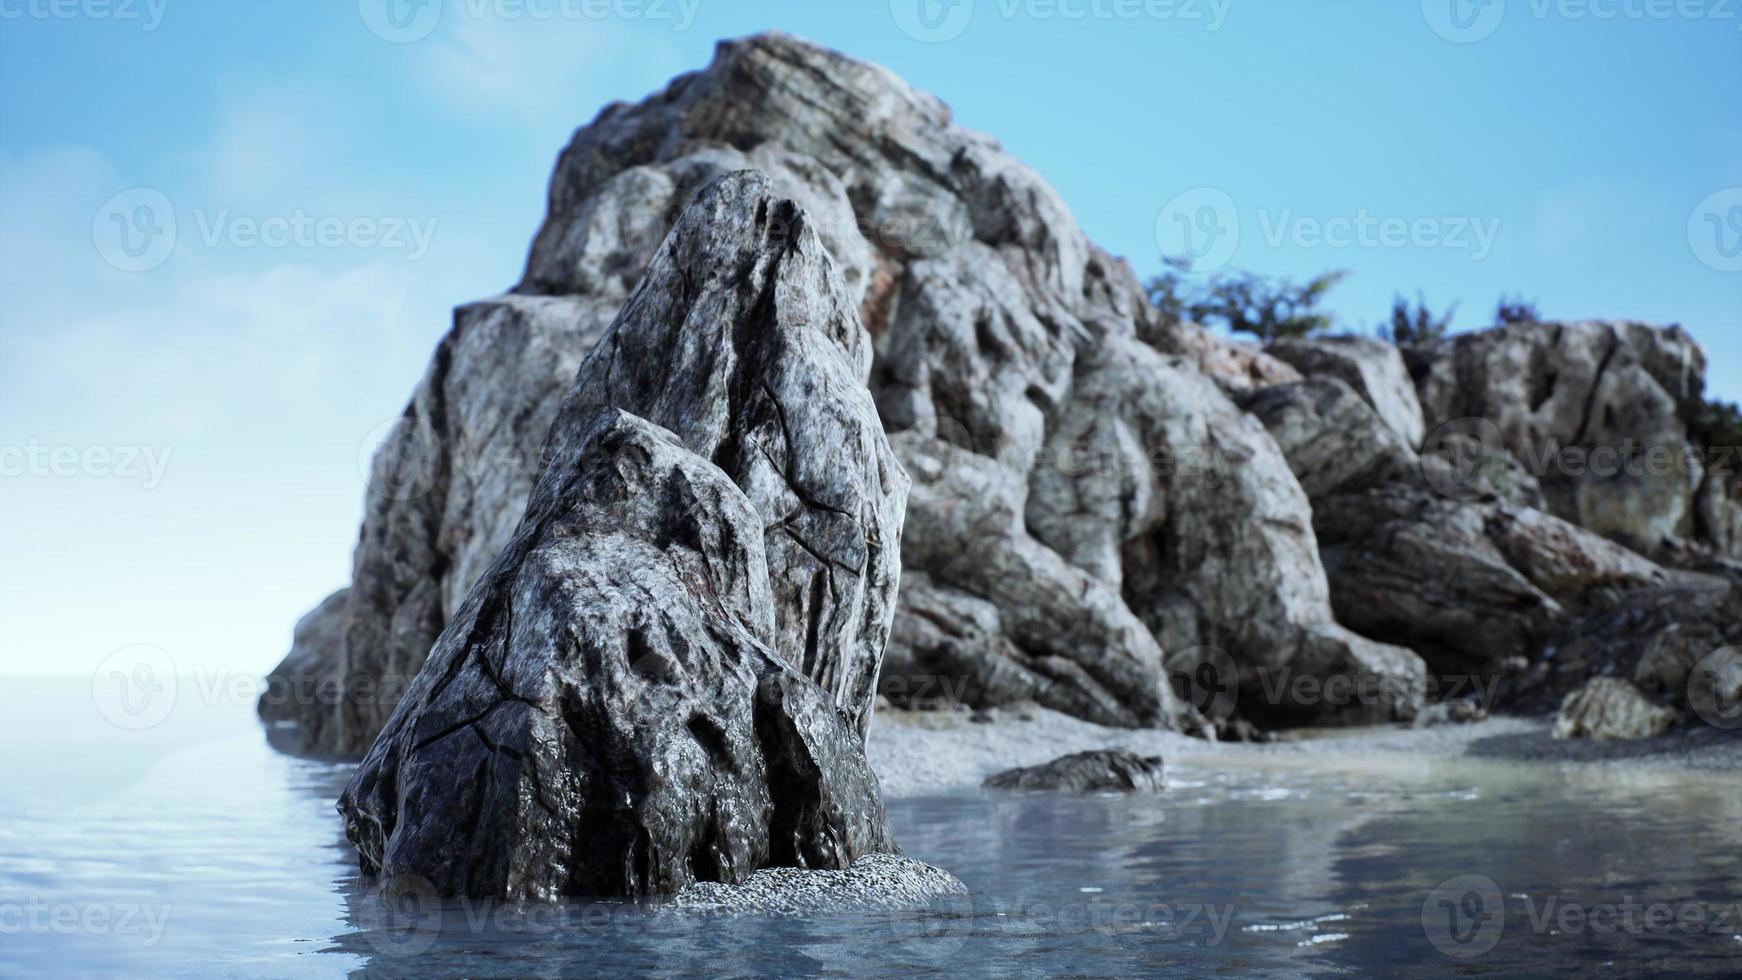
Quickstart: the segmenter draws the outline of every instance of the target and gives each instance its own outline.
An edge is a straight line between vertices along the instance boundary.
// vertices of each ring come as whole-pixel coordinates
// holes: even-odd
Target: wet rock
[[[1095,750],[1067,755],[1041,765],[1007,770],[987,778],[983,785],[987,789],[1076,793],[1100,792],[1104,791],[1158,793],[1165,789],[1162,757],[1157,756],[1145,757],[1121,750]]]
[[[566,894],[672,894],[697,881],[741,882],[765,866],[843,869],[866,854],[894,851],[863,744],[875,696],[872,686],[894,599],[906,477],[890,452],[859,371],[866,340],[841,275],[797,204],[773,197],[767,177],[744,172],[719,179],[686,210],[617,320],[578,373],[548,437],[544,466],[515,535],[475,585],[344,793],[339,806],[366,873],[426,878],[440,893],[539,900]]]
[[[1654,703],[1629,681],[1610,677],[1596,677],[1566,699],[1557,715],[1552,732],[1554,738],[1630,739],[1647,738],[1663,734],[1676,722],[1677,714],[1673,709]]]
[[[1414,386],[1399,349],[1378,339],[1355,336],[1325,336],[1277,339],[1265,348],[1266,353],[1294,367],[1309,378],[1335,378],[1344,382],[1372,407],[1382,422],[1411,450],[1421,447],[1425,434],[1423,412]]]
[[[896,855],[870,853],[843,870],[772,868],[760,870],[738,885],[699,881],[681,890],[666,907],[689,912],[725,914],[744,913],[802,916],[885,910],[910,910],[927,908],[940,900],[969,894],[962,882],[946,871]]]

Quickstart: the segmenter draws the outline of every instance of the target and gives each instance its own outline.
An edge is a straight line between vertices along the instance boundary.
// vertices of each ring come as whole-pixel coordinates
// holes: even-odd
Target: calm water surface
[[[241,698],[182,698],[168,719],[142,732],[107,723],[82,685],[11,681],[1,696],[6,764],[0,796],[0,976],[431,976],[711,974],[946,975],[1533,975],[1742,974],[1742,787],[1726,779],[1475,762],[1431,763],[1395,760],[1170,765],[1170,793],[1159,799],[956,796],[892,802],[889,812],[907,854],[954,871],[974,894],[922,913],[839,916],[812,920],[687,915],[622,903],[508,907],[478,903],[384,903],[358,875],[332,806],[347,771],[274,752]]]

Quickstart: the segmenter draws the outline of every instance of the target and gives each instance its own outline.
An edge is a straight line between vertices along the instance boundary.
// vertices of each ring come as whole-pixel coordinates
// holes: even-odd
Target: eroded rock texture
[[[442,893],[543,900],[562,894],[672,893],[696,881],[741,882],[762,867],[846,868],[863,855],[894,850],[862,744],[897,585],[901,516],[909,482],[890,451],[860,374],[865,338],[847,288],[801,208],[775,196],[762,174],[734,173],[712,184],[686,211],[608,333],[582,366],[551,430],[543,467],[516,533],[472,589],[348,787],[339,805],[365,868],[391,878],[416,874]]]
[[[1626,322],[1520,323],[1458,336],[1408,352],[1429,431],[1460,419],[1482,418],[1496,426],[1502,445],[1540,480],[1550,513],[1650,554],[1669,536],[1691,536],[1696,530],[1696,494],[1704,480],[1699,466],[1686,464],[1687,428],[1680,411],[1685,401],[1700,394],[1705,370],[1705,353],[1684,330]]]
[[[1425,424],[1421,404],[1401,354],[1397,348],[1378,339],[1355,336],[1329,336],[1305,338],[1283,338],[1266,347],[1266,353],[1293,366],[1308,377],[1328,377],[1342,380],[1375,410],[1381,420],[1411,449],[1420,448],[1425,435]]]

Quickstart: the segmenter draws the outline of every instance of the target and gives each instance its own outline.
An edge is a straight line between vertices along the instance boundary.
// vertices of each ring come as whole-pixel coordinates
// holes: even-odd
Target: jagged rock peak
[[[345,792],[339,807],[367,872],[425,879],[441,893],[544,900],[563,894],[674,893],[697,881],[742,882],[763,867],[847,868],[864,854],[893,852],[876,783],[863,753],[881,647],[893,608],[906,477],[892,455],[850,355],[860,329],[838,272],[795,204],[774,197],[766,176],[735,172],[712,184],[685,213],[563,402],[520,528],[465,600]]]

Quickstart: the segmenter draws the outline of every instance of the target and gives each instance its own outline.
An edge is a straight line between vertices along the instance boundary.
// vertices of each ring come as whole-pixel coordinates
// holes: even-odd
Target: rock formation
[[[983,782],[987,789],[1076,793],[1107,792],[1135,792],[1158,793],[1165,789],[1163,760],[1159,757],[1145,757],[1121,750],[1099,750],[1071,754],[1040,765],[1013,769],[995,774]]]
[[[902,512],[909,482],[890,451],[863,380],[866,338],[840,273],[798,204],[774,197],[767,177],[746,171],[721,177],[687,208],[607,334],[583,364],[551,427],[545,459],[518,530],[469,592],[343,795],[340,807],[365,869],[392,879],[413,874],[445,894],[544,900],[563,894],[669,894],[697,881],[741,882],[763,867],[845,868],[864,855],[893,851],[876,783],[862,750],[897,585]]]
[[[1262,682],[1280,675],[1338,677],[1407,691],[1433,672],[1506,676],[1513,703],[1535,705],[1582,677],[1545,678],[1544,653],[1639,590],[1688,585],[1612,542],[1718,577],[1742,545],[1742,508],[1709,473],[1642,476],[1542,464],[1550,448],[1669,455],[1686,448],[1682,406],[1699,387],[1705,357],[1685,333],[1630,324],[1515,324],[1400,351],[1376,340],[1312,337],[1257,349],[1163,317],[1127,267],[1089,242],[1053,189],[987,137],[956,127],[946,106],[881,69],[780,34],[722,43],[713,64],[640,103],[609,105],[562,153],[523,279],[508,296],[463,309],[376,465],[341,630],[311,631],[300,661],[334,666],[341,704],[298,708],[312,748],[350,755],[366,749],[473,586],[514,533],[561,402],[619,406],[694,441],[654,400],[620,404],[621,384],[657,381],[668,352],[656,344],[618,350],[613,371],[574,372],[641,280],[675,216],[722,173],[755,167],[805,211],[869,337],[842,341],[914,486],[899,547],[902,573],[880,679],[890,699],[948,690],[974,707],[1031,701],[1107,725],[1199,728],[1228,720],[1179,699],[1167,678],[1228,662],[1239,713],[1269,725],[1364,722],[1411,718],[1420,698],[1342,704],[1276,698]],[[778,530],[768,548],[779,652],[825,688],[864,732],[865,658],[839,661],[846,674],[820,672],[808,645],[815,591],[834,599],[835,553],[812,554]],[[880,639],[872,591],[831,604],[816,628],[818,650],[867,649]],[[806,544],[834,541],[836,517],[821,509],[790,529]],[[553,432],[549,446],[567,453],[576,433]],[[338,634],[339,650],[312,651],[319,637]],[[578,409],[563,416],[582,433],[591,417]]]
[[[328,718],[338,699],[339,658],[348,590],[340,589],[330,595],[297,622],[294,628],[291,650],[272,675],[258,702],[258,715],[266,722],[311,720],[315,725]]]
[[[1674,710],[1653,702],[1629,681],[1611,677],[1594,677],[1565,700],[1555,721],[1552,734],[1555,738],[1631,739],[1646,738],[1664,734],[1674,723],[1677,716]]]
[[[1353,336],[1308,337],[1276,340],[1266,348],[1266,353],[1291,365],[1308,377],[1338,378],[1344,382],[1372,407],[1382,421],[1412,450],[1422,445],[1426,432],[1422,406],[1398,348],[1377,339]]]
[[[1703,386],[1705,355],[1697,343],[1680,328],[1658,329],[1631,322],[1519,323],[1457,336],[1407,351],[1429,431],[1461,420],[1479,419],[1491,424],[1501,446],[1539,478],[1551,514],[1651,555],[1668,536],[1692,537],[1697,532],[1695,499],[1705,479],[1700,464],[1688,456],[1688,431],[1680,410]]]

